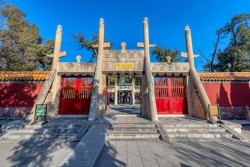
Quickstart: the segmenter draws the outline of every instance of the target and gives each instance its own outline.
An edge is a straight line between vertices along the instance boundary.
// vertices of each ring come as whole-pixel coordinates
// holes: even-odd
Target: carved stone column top
[[[104,20],[101,16],[100,21],[100,25],[104,25]]]
[[[189,25],[186,25],[185,28],[185,30],[190,30],[190,29]]]
[[[81,56],[79,55],[76,56],[77,63],[80,63],[81,59]]]
[[[59,24],[57,27],[57,31],[62,31],[62,26]]]

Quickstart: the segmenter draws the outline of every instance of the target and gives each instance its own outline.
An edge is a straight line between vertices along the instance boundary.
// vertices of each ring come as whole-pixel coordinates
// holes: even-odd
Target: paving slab
[[[127,166],[131,167],[150,166],[164,167],[168,166],[175,167],[188,167],[203,166],[207,167],[216,166],[230,166],[234,167],[239,166],[249,166],[250,162],[250,143],[242,142],[231,142],[233,141],[223,142],[212,141],[206,142],[193,142],[191,141],[166,143],[161,141],[124,141],[118,144],[114,144],[106,143],[99,160],[97,167],[110,166],[110,167],[119,166]]]
[[[242,131],[242,135],[243,135],[247,138],[248,138],[250,142],[250,125],[246,125],[248,126],[242,126],[242,130],[240,131]]]
[[[88,131],[83,138],[79,142],[74,149],[62,162],[59,166],[64,167],[69,167],[73,166],[75,167],[80,166],[85,167],[83,166],[90,167],[94,166],[97,159],[103,148],[104,144],[106,140],[107,130],[108,132],[109,125],[92,125]]]
[[[0,156],[0,166],[3,167],[16,167],[14,166],[23,167],[46,166],[57,166],[72,150],[75,147],[76,143],[74,142],[59,141],[51,140],[44,141],[40,139],[31,138],[31,139],[11,141],[4,141],[0,142],[0,149],[1,147]]]

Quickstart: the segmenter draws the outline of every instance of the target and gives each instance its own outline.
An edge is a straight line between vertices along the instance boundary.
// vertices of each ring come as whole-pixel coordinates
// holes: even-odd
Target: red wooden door
[[[187,114],[187,108],[185,90],[185,78],[183,77],[155,77],[155,96],[156,100],[157,112],[159,114]]]
[[[66,78],[62,78],[61,85],[59,112],[59,114],[64,115],[87,115],[89,112],[90,105],[91,99],[91,94],[93,83],[93,78],[75,77],[64,77]]]

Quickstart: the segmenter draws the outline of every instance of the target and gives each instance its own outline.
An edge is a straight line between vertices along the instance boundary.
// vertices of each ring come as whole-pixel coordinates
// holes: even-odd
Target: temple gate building
[[[56,32],[55,47],[53,57],[53,66],[51,72],[0,72],[0,78],[1,82],[0,87],[0,115],[6,115],[11,114],[26,117],[33,122],[35,119],[35,108],[36,104],[47,104],[48,108],[48,113],[50,117],[58,115],[80,115],[88,117],[88,120],[95,120],[96,118],[109,112],[109,105],[129,104],[132,106],[139,105],[140,113],[154,121],[157,121],[159,117],[171,115],[187,115],[203,119],[208,119],[209,111],[208,104],[220,104],[225,119],[232,117],[247,118],[244,114],[244,108],[250,105],[249,99],[250,97],[250,73],[197,73],[194,64],[194,58],[191,35],[191,29],[187,26],[185,27],[186,53],[182,53],[182,56],[187,58],[189,62],[170,62],[172,61],[155,63],[150,62],[150,54],[149,49],[155,45],[149,43],[148,19],[146,17],[143,22],[144,28],[144,41],[136,44],[142,50],[126,50],[126,42],[121,42],[121,50],[104,50],[111,45],[104,42],[104,20],[100,18],[99,31],[99,43],[94,47],[98,47],[98,54],[96,63],[84,63],[80,62],[81,57],[77,55],[75,63],[59,62],[61,56],[66,56],[66,52],[61,52],[62,32],[62,27],[58,26]],[[138,84],[135,84],[134,80],[129,83],[116,83],[112,85],[107,84],[110,76],[120,76],[118,75],[138,76]]]

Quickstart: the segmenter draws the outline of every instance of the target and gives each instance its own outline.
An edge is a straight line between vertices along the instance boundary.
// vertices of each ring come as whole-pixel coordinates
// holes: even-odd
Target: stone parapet
[[[188,74],[189,72],[189,64],[188,62],[172,63],[161,62],[157,63],[151,63],[152,69],[152,73],[155,74],[176,73],[181,73],[185,74],[184,73]]]
[[[85,75],[90,74],[88,75],[94,74],[96,65],[96,63],[71,63],[62,62],[58,63],[58,74],[61,75],[66,74],[64,75],[71,74],[78,74],[76,73],[83,74],[87,74]]]

